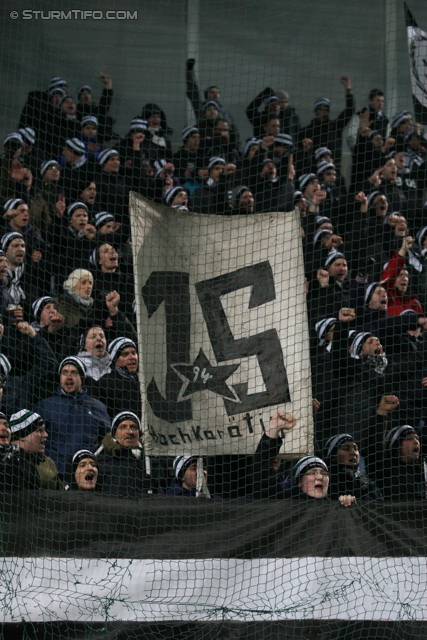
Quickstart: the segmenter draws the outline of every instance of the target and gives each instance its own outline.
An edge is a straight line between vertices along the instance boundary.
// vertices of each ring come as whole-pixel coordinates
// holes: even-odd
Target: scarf
[[[149,126],[148,131],[150,132],[151,136],[151,141],[158,146],[164,148],[166,147],[166,141],[164,137],[160,136],[159,135],[159,129],[155,129]]]
[[[65,296],[71,299],[75,306],[77,306],[87,310],[93,306],[94,302],[94,298],[87,298],[82,296],[78,294],[73,291],[65,291]]]
[[[383,375],[388,363],[387,357],[383,354],[384,355],[374,355],[364,356],[361,358],[363,363],[367,368],[374,369],[378,374]]]
[[[9,281],[8,291],[15,305],[20,303],[27,298],[26,297],[22,288],[20,284],[20,280],[23,274],[24,270],[24,263],[13,270],[9,265],[7,269],[7,274]]]

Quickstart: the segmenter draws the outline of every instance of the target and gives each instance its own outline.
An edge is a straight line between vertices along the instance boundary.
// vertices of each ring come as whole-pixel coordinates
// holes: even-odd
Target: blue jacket
[[[100,441],[110,429],[110,420],[105,405],[98,400],[87,395],[86,387],[76,395],[65,394],[59,386],[56,394],[36,404],[34,410],[44,418],[48,435],[45,453],[53,459],[56,464],[60,474],[64,474],[66,462],[76,451],[83,448],[91,450],[95,449]]]

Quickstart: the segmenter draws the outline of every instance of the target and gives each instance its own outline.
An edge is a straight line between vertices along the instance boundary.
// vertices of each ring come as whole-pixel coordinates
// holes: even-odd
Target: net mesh
[[[1,176],[0,475],[0,600],[3,612],[2,638],[288,638],[425,638],[426,584],[425,554],[426,465],[424,461],[427,375],[425,354],[426,258],[426,118],[425,53],[427,18],[424,3],[314,3],[191,0],[183,1],[75,4],[65,9],[40,0],[30,7],[18,1],[3,3],[2,44]]]

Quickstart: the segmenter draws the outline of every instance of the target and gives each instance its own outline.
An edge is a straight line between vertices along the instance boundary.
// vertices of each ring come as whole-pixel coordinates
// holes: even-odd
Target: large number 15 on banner
[[[141,388],[146,399],[144,421],[146,446],[153,452],[171,455],[190,452],[205,454],[252,453],[270,416],[282,407],[296,418],[297,425],[285,443],[286,452],[294,454],[312,450],[312,434],[310,374],[303,271],[298,219],[294,212],[286,214],[266,214],[244,217],[207,216],[177,211],[151,203],[132,193],[132,232],[135,267],[138,330],[141,359]]]

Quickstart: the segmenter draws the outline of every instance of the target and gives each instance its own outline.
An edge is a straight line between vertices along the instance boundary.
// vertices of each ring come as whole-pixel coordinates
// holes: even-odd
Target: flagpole
[[[397,43],[397,5],[396,0],[385,0],[384,4],[385,14],[385,99],[385,106],[388,117],[390,118],[397,113],[399,101],[398,100],[396,67]]]

